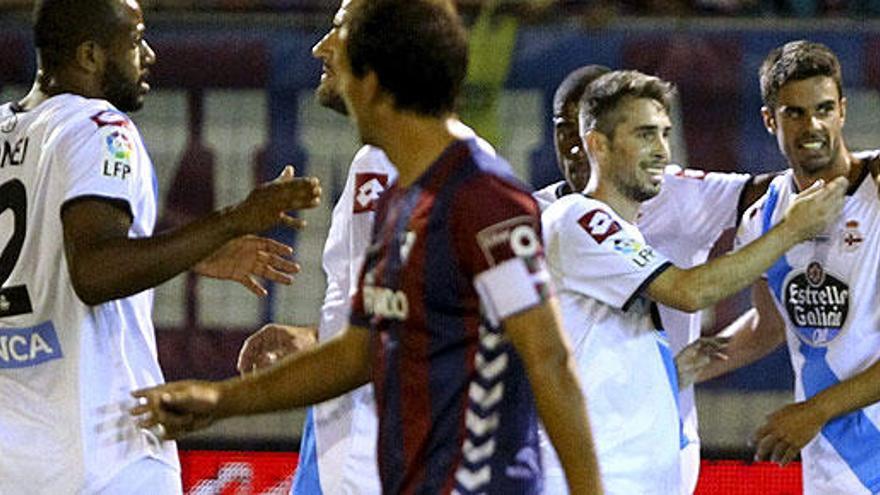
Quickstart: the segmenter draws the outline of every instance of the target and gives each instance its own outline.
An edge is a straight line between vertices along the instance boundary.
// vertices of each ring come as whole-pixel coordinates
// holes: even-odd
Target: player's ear
[[[89,74],[94,74],[102,72],[105,64],[107,55],[105,49],[98,43],[92,40],[88,40],[76,46],[75,57],[76,65],[82,70]]]
[[[770,107],[766,106],[762,106],[761,111],[763,121],[766,129],[769,134],[774,135],[776,134],[776,122],[774,112]]]
[[[840,107],[841,123],[842,126],[845,122],[846,118],[847,100],[846,97],[841,97],[839,103]]]
[[[584,135],[582,139],[587,154],[591,161],[603,161],[609,147],[608,138],[605,134],[595,129],[589,129]]]

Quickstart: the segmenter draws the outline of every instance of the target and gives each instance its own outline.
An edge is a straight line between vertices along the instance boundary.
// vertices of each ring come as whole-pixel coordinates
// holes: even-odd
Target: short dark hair
[[[648,98],[658,101],[668,113],[670,109],[675,90],[674,85],[653,76],[649,76],[638,71],[626,70],[610,72],[601,76],[588,85],[580,101],[579,108],[579,122],[582,135],[589,129],[595,129],[611,137],[615,128],[620,121],[620,117],[616,111],[621,101],[627,98]]]
[[[396,108],[424,115],[440,116],[453,112],[467,71],[468,51],[466,31],[452,3],[439,0],[363,0],[358,2],[351,16],[347,49],[352,71],[356,77],[362,77],[370,70],[375,72],[382,87],[394,97]]]
[[[574,70],[568,74],[558,87],[554,95],[553,104],[553,113],[554,117],[562,117],[565,110],[565,106],[571,103],[577,104],[580,100],[586,87],[593,81],[599,77],[611,71],[608,67],[600,65],[587,65]]]
[[[835,82],[840,97],[843,97],[841,67],[837,57],[830,48],[823,44],[802,40],[797,40],[785,44],[772,50],[765,59],[760,68],[759,72],[762,100],[767,107],[775,108],[778,102],[778,93],[781,87],[790,81],[797,81],[819,76],[828,76]]]
[[[78,46],[87,41],[95,41],[105,47],[109,45],[117,31],[115,28],[119,18],[117,0],[38,0],[34,9],[34,43],[39,52],[43,68],[50,71],[61,67],[72,58]]]

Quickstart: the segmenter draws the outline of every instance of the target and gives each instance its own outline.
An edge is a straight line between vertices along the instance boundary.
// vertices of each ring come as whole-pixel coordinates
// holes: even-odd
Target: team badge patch
[[[476,239],[482,251],[489,266],[494,266],[504,261],[515,257],[526,258],[532,257],[541,252],[541,245],[535,227],[535,219],[530,216],[519,216],[496,224],[486,228],[477,233]]]
[[[109,110],[105,110],[94,115],[90,118],[99,128],[107,126],[124,127],[128,127],[129,121],[125,115],[121,113]]]
[[[843,251],[850,252],[854,252],[861,246],[864,241],[864,237],[858,228],[860,224],[855,220],[848,220],[846,223],[840,237]]]
[[[846,283],[826,271],[820,263],[814,261],[809,264],[804,271],[793,275],[786,284],[783,302],[796,333],[802,341],[813,346],[825,346],[837,336],[846,322],[849,308],[849,288]]]
[[[362,213],[371,211],[375,211],[378,200],[387,188],[388,177],[386,174],[370,173],[359,173],[355,175],[355,185],[353,207],[353,214]]]
[[[600,209],[596,209],[588,212],[577,221],[595,241],[600,244],[613,235],[621,230],[620,224],[616,221],[606,212]]]

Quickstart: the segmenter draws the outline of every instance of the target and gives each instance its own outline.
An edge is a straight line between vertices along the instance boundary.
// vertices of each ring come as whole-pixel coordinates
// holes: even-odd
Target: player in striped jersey
[[[837,212],[842,201],[843,184],[838,180],[822,190],[817,186],[787,213],[786,222],[735,255],[722,257],[693,268],[678,269],[667,257],[650,246],[634,223],[641,203],[657,196],[669,158],[668,137],[671,127],[668,115],[671,86],[661,80],[632,71],[616,71],[601,76],[590,85],[580,104],[580,126],[592,169],[587,194],[569,194],[550,205],[542,215],[550,272],[559,292],[565,326],[573,341],[591,417],[603,482],[608,493],[670,494],[680,492],[680,441],[676,375],[655,301],[688,312],[699,310],[745,287],[790,246],[819,232]],[[548,467],[548,493],[565,493],[557,474]]]
[[[765,197],[745,214],[737,242],[747,242],[778,224],[787,206],[815,181],[847,177],[851,183],[842,212],[821,236],[793,248],[767,271],[764,278],[752,287],[756,298],[765,302],[760,309],[760,318],[781,318],[784,323],[777,332],[743,333],[743,346],[770,349],[787,340],[795,377],[795,403],[772,414],[756,434],[757,457],[785,464],[801,453],[805,494],[872,494],[880,492],[880,389],[877,384],[880,373],[880,314],[876,309],[880,263],[880,203],[877,186],[880,151],[850,153],[842,135],[846,112],[840,64],[836,56],[826,45],[796,40],[770,51],[760,70],[764,123],[791,167],[773,182]],[[719,362],[707,371],[707,377],[725,371],[729,365]]]
[[[663,183],[657,196],[640,205],[636,223],[648,243],[681,267],[688,268],[705,262],[713,245],[724,231],[733,227],[745,209],[764,193],[773,175],[750,176],[746,174],[719,173],[669,166],[664,171]],[[578,104],[590,82],[611,70],[594,64],[580,68],[569,74],[559,86],[554,96],[553,119],[557,164],[565,180],[548,185],[534,194],[542,210],[563,196],[585,189],[590,176],[589,164],[581,141],[578,122]],[[682,494],[689,495],[695,491],[700,467],[700,445],[693,385],[680,382],[679,402],[687,444],[682,449]],[[660,304],[658,308],[672,353],[677,356],[688,346],[697,342],[701,335],[700,312],[688,313]],[[752,309],[743,317],[723,331],[724,335],[733,334],[757,324]],[[746,364],[739,346],[734,346],[732,359],[739,365]],[[697,344],[687,356],[691,356],[702,347],[717,344],[711,341]],[[761,355],[751,355],[746,362],[757,360]],[[679,360],[679,369],[689,364],[684,360]],[[695,376],[682,377],[684,382],[691,382]],[[693,369],[684,374],[693,375],[698,371]]]
[[[380,201],[377,226],[353,304],[352,325],[338,337],[288,359],[279,366],[257,374],[217,384],[199,382],[179,383],[138,393],[147,402],[132,412],[144,415],[145,427],[163,423],[172,437],[220,418],[312,403],[337,395],[373,379],[379,414],[379,466],[385,493],[541,493],[542,475],[535,420],[537,409],[560,455],[573,493],[600,493],[584,403],[556,317],[554,299],[547,291],[536,203],[517,183],[505,161],[481,150],[472,136],[461,135],[451,112],[466,69],[467,50],[463,28],[450,3],[427,0],[356,1],[330,35],[339,48],[328,62],[364,142],[381,147],[398,169],[398,182]]]

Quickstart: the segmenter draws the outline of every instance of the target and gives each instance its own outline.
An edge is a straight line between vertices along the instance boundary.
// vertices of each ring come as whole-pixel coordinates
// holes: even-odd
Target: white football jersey
[[[735,226],[739,205],[743,192],[751,177],[745,174],[706,172],[695,169],[684,169],[677,165],[671,165],[666,168],[660,193],[641,205],[636,224],[648,243],[679,267],[690,268],[706,262],[713,246],[724,231]],[[699,448],[698,421],[694,398],[694,389],[691,385],[680,392],[679,400],[684,432],[688,445],[683,451],[682,466],[682,479],[683,493],[690,494],[695,490],[699,472]],[[701,336],[701,313],[687,313],[658,304],[663,326],[667,333],[673,356]],[[563,180],[537,191],[534,196],[543,210],[563,194]]]
[[[153,296],[151,291],[89,307],[74,294],[64,250],[61,212],[66,202],[89,197],[103,198],[131,211],[130,237],[149,237],[156,219],[156,179],[140,135],[133,123],[106,101],[65,94],[51,98],[29,112],[14,112],[10,104],[0,107],[0,250],[0,396],[5,398],[0,417],[0,490],[4,493],[91,493],[97,491],[122,469],[136,460],[151,456],[179,469],[175,443],[160,443],[137,427],[127,410],[132,404],[130,391],[162,383],[151,316]]]
[[[658,330],[655,307],[642,294],[642,290],[671,263],[647,244],[638,229],[625,221],[603,202],[577,194],[562,197],[546,209],[542,216],[543,235],[550,273],[559,297],[564,326],[572,344],[579,375],[585,396],[603,484],[607,494],[674,494],[680,491],[680,421],[674,384],[674,366],[665,340]],[[542,455],[546,461],[546,492],[552,494],[565,493],[564,478],[554,451],[544,434],[542,441]]]
[[[802,401],[874,365],[880,358],[880,311],[878,305],[880,262],[880,204],[876,182],[866,172],[860,180],[851,186],[840,218],[820,236],[797,245],[786,253],[765,275],[778,310],[786,324],[787,341],[795,377],[795,398]],[[802,449],[804,490],[805,494],[872,494],[880,492],[880,402],[832,420],[823,427],[820,434]],[[780,220],[798,192],[790,169],[772,182],[766,195],[745,214],[738,235],[737,244],[747,244],[767,231]],[[860,155],[865,159],[878,160],[878,152]]]
[[[382,150],[371,146],[364,146],[356,154],[350,167],[344,189],[333,211],[330,228],[323,253],[323,267],[327,277],[327,287],[318,330],[321,342],[331,338],[345,329],[348,325],[352,297],[356,291],[358,279],[366,251],[371,239],[377,201],[383,192],[397,179],[397,172]],[[377,433],[377,423],[372,386],[366,385],[354,391],[313,407],[315,437],[321,488],[325,494],[380,494],[381,490],[375,453]]]

